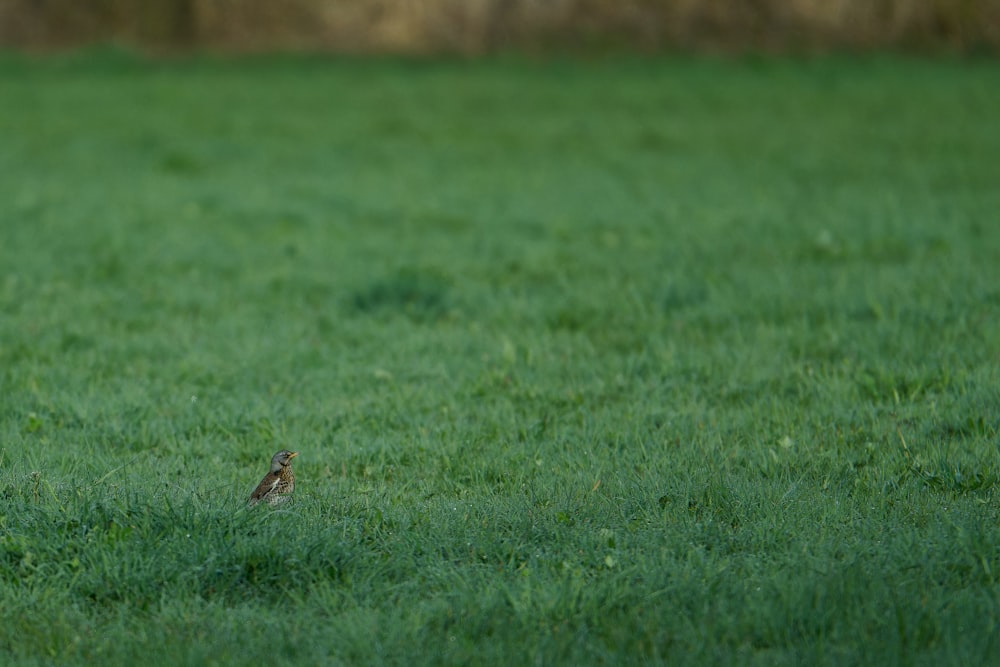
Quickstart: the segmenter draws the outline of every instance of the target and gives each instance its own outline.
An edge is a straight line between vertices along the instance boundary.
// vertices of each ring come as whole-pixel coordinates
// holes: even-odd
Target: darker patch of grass
[[[356,290],[349,300],[350,309],[356,313],[369,316],[388,315],[401,315],[415,322],[431,322],[443,318],[452,306],[450,301],[451,283],[444,275],[437,272],[413,269],[402,269],[387,277],[374,281],[369,286]]]
[[[198,158],[191,154],[182,152],[168,152],[159,159],[158,166],[161,170],[167,173],[182,176],[196,176],[205,172],[205,166]]]
[[[705,283],[693,282],[672,284],[666,289],[661,301],[663,309],[666,313],[671,313],[684,310],[702,305],[709,300],[709,292]]]

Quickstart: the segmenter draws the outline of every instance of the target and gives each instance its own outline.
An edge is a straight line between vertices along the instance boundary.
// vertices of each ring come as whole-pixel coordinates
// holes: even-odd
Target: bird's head
[[[292,452],[288,450],[281,450],[274,455],[271,462],[270,471],[274,473],[280,472],[282,468],[290,465],[292,459],[298,455],[298,452]]]

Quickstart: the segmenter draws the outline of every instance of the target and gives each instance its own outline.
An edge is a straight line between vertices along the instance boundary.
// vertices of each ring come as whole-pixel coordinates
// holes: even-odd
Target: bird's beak
[[[296,452],[291,452],[288,457],[289,460],[296,457],[300,453]]]

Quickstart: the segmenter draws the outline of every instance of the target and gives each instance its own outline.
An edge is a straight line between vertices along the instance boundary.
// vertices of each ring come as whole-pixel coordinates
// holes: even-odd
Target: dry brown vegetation
[[[0,0],[0,44],[8,48],[49,49],[112,41],[153,49],[193,48],[233,51],[251,51],[276,49],[414,53],[443,52],[479,53],[508,48],[624,47],[645,50],[676,49],[732,49],[799,50],[887,48],[994,49],[1000,44],[1000,0],[87,0]]]

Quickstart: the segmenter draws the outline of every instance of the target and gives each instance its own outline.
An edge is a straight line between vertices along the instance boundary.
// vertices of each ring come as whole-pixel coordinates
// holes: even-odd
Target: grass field
[[[0,660],[4,665],[403,664],[1000,664],[1000,123],[1000,64],[986,61],[827,58],[802,62],[762,59],[363,61],[289,57],[149,63],[111,53],[40,60],[0,57]],[[297,496],[290,507],[244,507],[274,450],[296,449]]]

